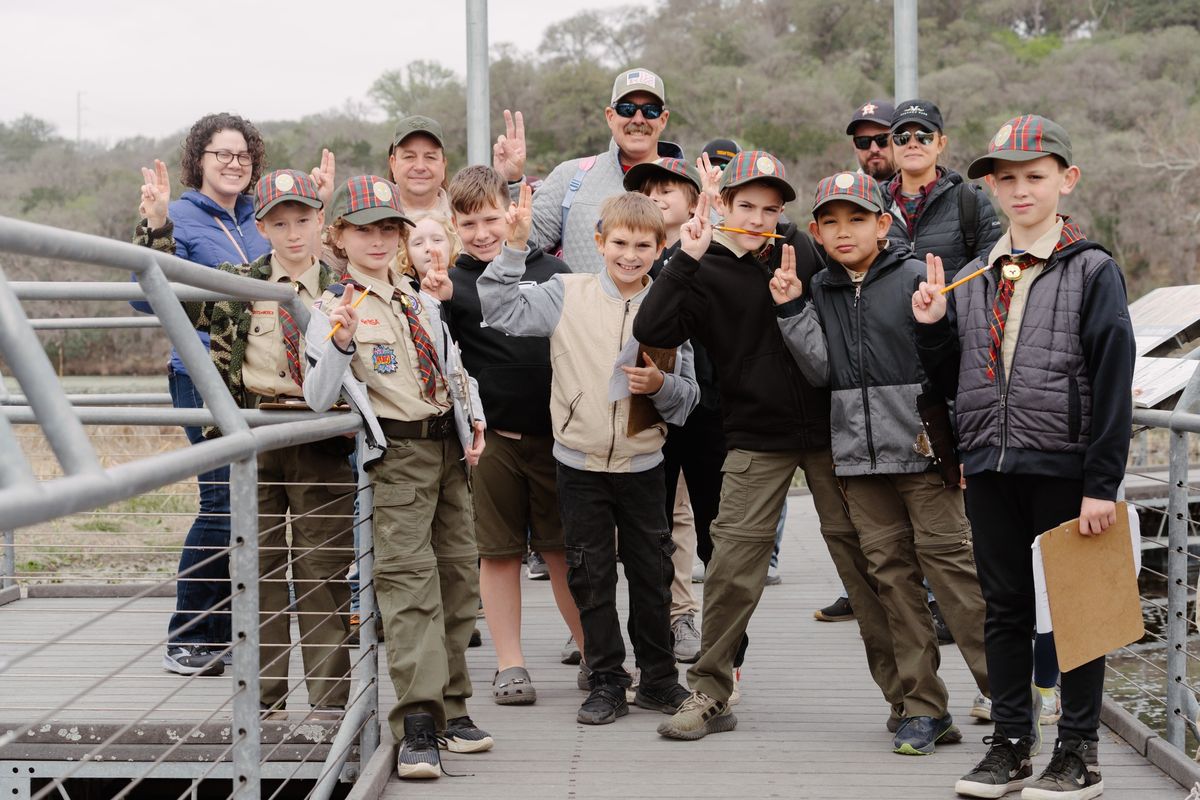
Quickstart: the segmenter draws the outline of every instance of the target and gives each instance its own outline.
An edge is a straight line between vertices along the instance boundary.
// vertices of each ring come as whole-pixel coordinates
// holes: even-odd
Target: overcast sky
[[[366,0],[313,2],[309,0],[244,0],[232,3],[205,0],[0,0],[0,25],[5,41],[0,50],[0,122],[28,113],[52,122],[63,136],[75,137],[77,94],[82,92],[82,137],[111,143],[133,135],[163,136],[186,128],[198,117],[211,111],[228,110],[253,120],[288,119],[343,106],[347,101],[368,102],[367,89],[381,73],[421,59],[436,60],[465,76],[466,53],[465,0]],[[490,0],[489,41],[514,43],[524,52],[534,52],[545,28],[582,10],[627,5],[652,5],[651,0]]]

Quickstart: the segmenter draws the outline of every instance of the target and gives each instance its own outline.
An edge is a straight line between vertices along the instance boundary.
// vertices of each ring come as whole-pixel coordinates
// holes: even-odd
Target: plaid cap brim
[[[722,188],[731,188],[744,186],[754,182],[761,182],[766,183],[780,190],[782,194],[785,203],[794,201],[797,197],[795,190],[787,181],[776,176],[766,175],[761,174],[738,181],[732,181]]]
[[[883,209],[877,204],[856,196],[848,194],[838,194],[826,197],[814,205],[812,213],[815,218],[819,210],[825,206],[835,202],[845,202],[853,204],[875,214],[883,213]]]
[[[682,175],[656,163],[645,163],[632,166],[623,179],[623,185],[626,191],[639,191],[646,182],[653,177],[657,177],[677,181],[686,181],[692,184],[698,191],[702,190],[699,178],[690,174]],[[688,169],[689,174],[694,170]]]
[[[302,204],[315,209],[323,209],[323,203],[318,199],[305,197],[297,195],[286,195],[276,198],[265,204],[255,212],[255,220],[262,220],[269,211],[278,205],[285,202],[293,202]]]
[[[977,179],[993,173],[995,169],[994,161],[1025,162],[1048,156],[1058,156],[1054,153],[1041,151],[1011,150],[996,150],[976,159],[968,166],[967,175],[969,179]]]
[[[412,220],[393,208],[384,206],[363,209],[343,215],[341,219],[355,225],[366,225],[386,219],[397,219],[411,227],[416,227]]]

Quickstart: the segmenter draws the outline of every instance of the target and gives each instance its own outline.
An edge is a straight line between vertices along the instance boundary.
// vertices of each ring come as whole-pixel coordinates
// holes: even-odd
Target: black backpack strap
[[[977,244],[978,208],[978,193],[980,189],[974,184],[964,180],[960,187],[958,198],[959,199],[960,229],[968,261],[975,257]]]

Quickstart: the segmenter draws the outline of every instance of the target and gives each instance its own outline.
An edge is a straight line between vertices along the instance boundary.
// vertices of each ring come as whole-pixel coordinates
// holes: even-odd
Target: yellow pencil
[[[370,292],[371,286],[368,285],[364,291],[360,293],[359,297],[355,299],[351,305],[351,308],[356,308]],[[340,321],[335,324],[325,339],[325,342],[332,338],[335,333],[342,327],[342,323]]]
[[[968,281],[983,274],[989,270],[991,266],[984,266],[971,274],[957,280],[949,285],[943,287],[940,291],[941,294],[945,294]]]
[[[717,230],[733,233],[758,236],[766,238],[772,238],[783,239],[787,237],[771,232],[760,232],[737,228],[721,226],[716,226]]]

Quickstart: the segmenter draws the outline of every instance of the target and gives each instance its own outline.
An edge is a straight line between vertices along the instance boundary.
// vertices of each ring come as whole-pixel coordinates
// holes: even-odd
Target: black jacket
[[[715,368],[705,349],[700,343],[692,341],[696,376],[700,391],[700,399],[699,406],[712,411],[720,411],[720,392]],[[653,280],[657,280],[664,266],[679,250],[679,243],[664,249],[662,256],[655,262],[650,271],[650,275]]]
[[[932,460],[913,447],[923,430],[916,406],[926,379],[916,352],[910,296],[927,271],[924,263],[888,249],[879,254],[860,283],[852,282],[843,266],[835,263],[812,278],[812,302],[803,297],[776,308],[785,340],[804,374],[814,385],[829,386],[832,392],[832,449],[837,474],[843,476],[924,472],[931,468]]]
[[[915,220],[911,235],[903,213],[893,200],[893,187],[902,180],[900,173],[880,188],[893,219],[888,235],[892,248],[909,250],[915,258],[922,260],[931,252],[942,258],[947,281],[951,280],[961,268],[976,257],[984,260],[1002,233],[1000,223],[985,192],[964,180],[961,174],[939,167],[937,180]],[[975,247],[969,252],[963,239],[962,220],[963,200],[960,196],[962,192],[974,192],[976,212]]]
[[[454,288],[453,298],[444,305],[444,316],[462,352],[462,360],[468,371],[478,381],[481,400],[491,428],[520,433],[551,434],[550,407],[551,370],[549,339],[533,337],[510,337],[483,325],[483,318],[476,283],[487,264],[463,253],[449,272]],[[524,282],[543,283],[556,274],[571,272],[565,262],[534,248],[527,259]]]
[[[815,388],[802,377],[781,336],[768,283],[780,260],[782,241],[778,240],[766,264],[749,253],[739,258],[722,245],[713,242],[700,263],[680,250],[665,266],[643,302],[632,329],[637,341],[651,346],[675,347],[690,339],[706,348],[718,378],[727,447],[761,451],[829,447],[829,392]],[[777,229],[796,248],[797,274],[807,287],[810,278],[825,265],[812,239],[791,223]]]

